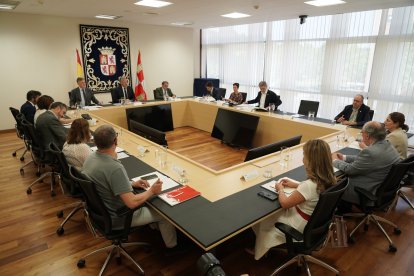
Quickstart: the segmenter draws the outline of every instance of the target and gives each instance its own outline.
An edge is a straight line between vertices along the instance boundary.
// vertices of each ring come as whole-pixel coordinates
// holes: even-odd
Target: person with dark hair
[[[98,105],[99,104],[101,104],[96,98],[91,90],[86,87],[86,83],[84,78],[78,77],[76,80],[78,87],[72,90],[70,94],[70,106],[75,109],[76,105],[78,105],[82,107],[91,105],[91,101]]]
[[[257,96],[255,99],[247,101],[248,104],[258,103],[260,108],[267,108],[270,104],[274,104],[277,110],[278,106],[282,104],[282,100],[281,102],[280,97],[274,92],[268,89],[267,83],[265,81],[261,81],[259,84],[260,91],[259,91]]]
[[[51,97],[47,95],[43,95],[38,98],[37,103],[38,108],[34,116],[34,124],[36,124],[37,118],[42,114],[48,110],[50,106],[54,101],[55,100]]]
[[[224,100],[229,102],[229,103],[237,105],[242,103],[243,102],[243,98],[242,94],[238,91],[239,87],[239,83],[233,83],[233,91],[230,96],[229,99],[224,99]]]
[[[67,106],[63,103],[59,102],[55,102],[50,105],[49,110],[45,112],[38,117],[35,125],[38,135],[44,149],[48,149],[50,143],[52,142],[56,144],[61,150],[66,140],[67,129],[62,125],[59,119],[63,117],[67,110]]]
[[[220,93],[219,89],[214,87],[213,83],[209,81],[210,82],[207,82],[205,86],[206,88],[207,94],[203,95],[203,96],[207,97],[211,97],[215,99],[216,100],[221,100]]]
[[[336,180],[333,169],[330,146],[325,141],[318,139],[310,140],[303,146],[303,161],[306,172],[307,179],[301,182],[285,177],[280,179],[276,184],[275,188],[279,195],[279,200],[282,210],[271,216],[253,227],[252,228],[256,235],[256,240],[254,253],[251,249],[246,249],[247,252],[255,255],[256,260],[260,259],[270,248],[282,244],[286,242],[285,235],[273,226],[277,222],[281,222],[291,226],[301,231],[303,231],[318,202],[319,194],[331,186],[336,184]],[[288,197],[284,192],[285,187],[296,189]]]
[[[384,180],[393,164],[400,161],[399,155],[393,146],[385,140],[386,136],[386,131],[384,127],[381,123],[374,121],[370,121],[365,124],[362,129],[362,141],[367,147],[361,150],[358,155],[344,155],[337,152],[332,154],[333,162],[333,166],[342,171],[348,176],[349,184],[344,194],[340,205],[343,212],[351,211],[351,204],[360,204],[358,195],[354,189],[356,187],[362,188],[374,194],[378,187]]]
[[[87,158],[92,152],[91,148],[86,144],[91,140],[91,135],[88,121],[82,118],[73,120],[71,127],[68,132],[65,144],[64,143],[62,152],[63,152],[67,160],[68,164],[76,167],[80,171],[81,171],[83,164]]]
[[[395,148],[399,154],[402,160],[407,158],[408,142],[407,134],[406,133],[409,129],[408,125],[405,124],[405,117],[403,113],[397,112],[391,112],[387,117],[384,123],[385,128],[388,133],[386,138]]]
[[[354,97],[352,105],[345,106],[344,110],[337,115],[334,119],[335,121],[344,125],[355,126],[363,126],[367,122],[371,120],[369,114],[370,108],[363,103],[364,99],[363,95],[359,94]]]
[[[114,230],[121,229],[124,227],[123,218],[117,215],[117,210],[126,206],[132,209],[144,204],[147,199],[161,192],[162,182],[158,179],[150,188],[147,180],[142,180],[131,182],[123,165],[117,158],[116,148],[118,141],[117,134],[111,125],[102,125],[95,130],[94,135],[94,141],[98,149],[87,158],[83,165],[82,173],[95,182],[97,191],[100,197],[101,197],[111,216]],[[145,206],[143,206],[134,212],[131,224],[132,227],[143,225],[156,222],[160,231],[165,244],[167,248],[167,253],[179,253],[176,232],[174,226],[156,212]],[[149,188],[141,193],[134,193],[132,188]]]
[[[114,89],[113,94],[113,103],[119,103],[121,98],[127,99],[131,101],[134,101],[135,99],[134,92],[131,86],[129,86],[128,79],[125,77],[121,77],[119,83],[120,81],[120,85],[116,88]]]
[[[168,81],[163,81],[162,84],[162,86],[155,89],[154,99],[159,100],[165,100],[171,97],[175,98],[176,96],[176,95],[172,93],[171,88],[170,90]]]
[[[21,113],[25,116],[26,120],[33,124],[34,124],[34,118],[36,111],[36,106],[38,98],[41,96],[41,92],[33,90],[29,90],[31,91],[28,91],[26,97],[27,101],[22,105],[20,109],[20,113]]]

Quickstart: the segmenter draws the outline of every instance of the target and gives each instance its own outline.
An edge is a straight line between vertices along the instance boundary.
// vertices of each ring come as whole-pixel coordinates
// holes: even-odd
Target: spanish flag
[[[76,49],[77,61],[77,77],[82,77],[83,79],[84,75],[83,69],[82,65],[78,50],[79,49]]]

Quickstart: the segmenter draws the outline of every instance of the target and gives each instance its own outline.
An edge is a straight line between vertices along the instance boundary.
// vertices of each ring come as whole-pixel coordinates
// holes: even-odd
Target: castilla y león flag
[[[139,50],[138,53],[138,58],[136,75],[137,79],[136,78],[135,94],[135,98],[138,100],[147,100],[147,96],[143,85],[144,80],[144,76],[143,69],[141,61],[141,55]]]
[[[82,77],[82,78],[84,77],[83,68],[81,62],[80,55],[79,57],[78,49],[76,49],[77,61],[77,77]]]

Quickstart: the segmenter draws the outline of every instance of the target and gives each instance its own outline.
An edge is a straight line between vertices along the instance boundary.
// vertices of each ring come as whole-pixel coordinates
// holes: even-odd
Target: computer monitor
[[[317,115],[319,105],[319,101],[315,101],[301,100],[300,105],[298,110],[298,114],[305,115],[303,116],[308,116],[309,111],[313,111],[314,113],[315,118]]]
[[[167,146],[166,136],[165,133],[153,128],[147,126],[143,124],[133,120],[130,120],[129,123],[130,127],[130,131],[143,137],[160,145]]]
[[[162,132],[174,130],[172,117],[171,104],[163,104],[159,105],[155,105],[135,107],[126,109],[126,114],[128,125],[128,129],[131,130],[129,124],[130,120],[133,120],[143,124],[154,129],[156,129]]]
[[[245,158],[244,162],[250,161],[250,160],[264,156],[275,152],[280,151],[280,150],[282,146],[291,147],[299,144],[301,140],[302,136],[303,135],[299,135],[290,138],[273,143],[259,147],[254,148],[249,150]]]
[[[211,136],[215,138],[219,139],[224,143],[228,144],[231,146],[239,147],[250,148],[256,131],[259,120],[258,116],[251,115],[229,110],[220,108],[219,107],[216,117]]]

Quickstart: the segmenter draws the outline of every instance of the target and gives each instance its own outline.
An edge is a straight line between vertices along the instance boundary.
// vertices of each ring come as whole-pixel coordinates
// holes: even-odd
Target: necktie
[[[124,87],[121,89],[123,89],[124,99],[127,99],[126,91]]]
[[[80,92],[81,100],[80,104],[82,107],[86,105],[85,100],[85,98],[84,89],[80,89]]]

